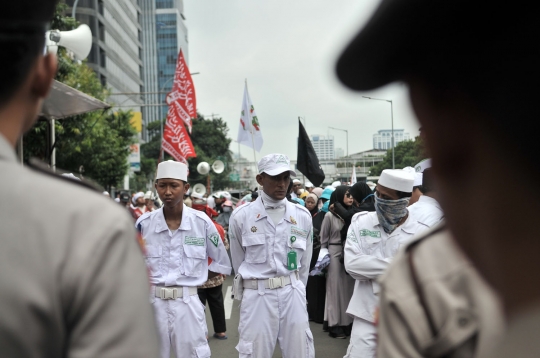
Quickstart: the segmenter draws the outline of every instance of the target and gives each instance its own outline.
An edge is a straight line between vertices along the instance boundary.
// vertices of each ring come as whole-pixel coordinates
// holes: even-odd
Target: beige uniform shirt
[[[443,225],[439,225],[410,242],[405,249],[398,254],[380,281],[381,286],[377,358],[461,357],[477,357],[490,349],[503,334],[503,316],[498,300],[470,264],[457,248]],[[419,294],[411,274],[409,256],[411,251],[420,291],[424,294]],[[425,304],[428,314],[421,305],[421,296],[425,297]],[[435,335],[433,334],[427,314],[431,316]]]
[[[63,180],[25,168],[18,163],[13,150],[0,133],[0,292],[0,356],[5,357],[89,357],[159,357],[158,337],[149,300],[149,284],[141,250],[137,244],[132,220],[127,211],[101,194]]]

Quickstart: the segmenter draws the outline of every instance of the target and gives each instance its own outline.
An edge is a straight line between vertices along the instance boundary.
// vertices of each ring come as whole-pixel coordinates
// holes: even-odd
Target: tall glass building
[[[142,31],[140,23],[141,10],[137,1],[133,0],[119,1],[89,0],[66,0],[70,14],[75,3],[76,5],[76,19],[80,22],[89,26],[93,35],[93,42],[92,49],[88,58],[88,64],[96,73],[103,84],[111,90],[109,101],[126,110],[130,109],[136,112],[140,112],[143,101],[140,93],[144,91],[143,76],[142,45],[141,41]]]
[[[188,63],[188,36],[185,22],[183,0],[138,0],[141,10],[141,23],[143,31],[142,38],[142,54],[144,65],[144,85],[145,93],[144,98],[145,106],[143,110],[143,131],[142,136],[145,141],[150,139],[146,129],[147,124],[159,120],[166,118],[168,108],[165,104],[166,95],[171,90],[179,52],[181,48]]]

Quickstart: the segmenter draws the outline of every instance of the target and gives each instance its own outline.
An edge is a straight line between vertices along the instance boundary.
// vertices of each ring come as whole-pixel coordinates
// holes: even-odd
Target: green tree
[[[425,158],[424,153],[423,144],[420,137],[416,137],[415,140],[404,141],[399,143],[395,146],[395,168],[400,169],[409,166],[413,166]],[[370,175],[375,176],[379,176],[384,169],[392,169],[392,151],[390,148],[384,157],[383,161],[370,168]]]
[[[222,160],[227,166],[222,174],[210,173],[211,182],[214,190],[220,190],[226,188],[229,184],[229,175],[232,169],[232,157],[229,147],[231,140],[227,136],[229,130],[226,123],[220,118],[206,119],[198,113],[197,119],[193,120],[192,132],[190,136],[196,152],[197,157],[188,159],[189,169],[189,181],[192,186],[198,183],[207,184],[207,176],[200,175],[196,169],[198,164],[203,161],[207,162],[211,165],[217,159]],[[155,121],[148,124],[147,128],[150,139],[148,142],[141,145],[141,171],[135,174],[130,185],[137,190],[146,190],[149,179],[153,178],[155,173],[160,153],[161,143],[161,121]],[[164,161],[173,158],[164,152]]]
[[[56,159],[57,167],[67,171],[78,173],[83,170],[85,177],[93,180],[102,186],[109,189],[119,183],[127,172],[128,167],[127,158],[129,154],[129,145],[132,144],[135,132],[130,123],[132,116],[131,112],[120,111],[115,113],[111,111],[98,111],[90,113],[74,116],[57,121],[55,125],[56,135]],[[109,92],[101,83],[93,70],[85,63],[79,64],[74,62],[61,47],[58,53],[58,71],[55,79],[78,90],[103,101],[108,97]],[[47,141],[48,125],[46,121],[40,121],[24,136],[24,156],[26,161],[31,157],[35,157],[48,162],[49,157]],[[51,27],[63,31],[72,29],[77,26],[76,21],[70,17],[65,16],[66,4],[59,2]]]

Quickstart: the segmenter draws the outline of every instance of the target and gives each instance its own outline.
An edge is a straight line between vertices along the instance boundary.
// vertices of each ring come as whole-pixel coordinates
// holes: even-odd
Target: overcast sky
[[[337,57],[347,42],[367,20],[378,4],[379,0],[258,0],[184,0],[184,13],[189,36],[189,71],[201,73],[193,77],[196,89],[198,111],[206,116],[217,114],[227,122],[230,129],[229,137],[236,141],[244,88],[244,79],[248,81],[249,93],[259,118],[264,144],[257,158],[275,152],[287,154],[292,160],[297,158],[298,115],[307,118],[307,134],[334,135],[336,147],[347,151],[344,131],[328,130],[328,126],[349,130],[349,154],[372,149],[372,135],[381,129],[391,129],[390,103],[364,99],[360,95],[392,99],[394,104],[394,129],[404,129],[413,137],[418,134],[418,125],[410,107],[405,85],[394,84],[373,92],[357,93],[345,89],[336,79],[334,68]],[[253,150],[241,145],[241,155],[252,160]],[[238,144],[232,141],[230,149],[238,153]]]

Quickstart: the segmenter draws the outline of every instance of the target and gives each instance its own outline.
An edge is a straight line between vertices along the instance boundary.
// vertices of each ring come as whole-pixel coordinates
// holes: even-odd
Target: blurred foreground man
[[[375,194],[375,212],[364,211],[354,215],[348,231],[344,252],[345,270],[356,280],[353,294],[347,310],[348,314],[354,317],[350,343],[345,358],[375,358],[376,338],[376,313],[378,302],[379,287],[377,280],[387,268],[393,257],[397,253],[401,246],[408,242],[414,234],[427,229],[425,225],[417,222],[409,214],[407,208],[414,184],[414,176],[402,170],[383,170],[380,177]]]
[[[240,358],[250,357],[265,358],[272,357],[276,342],[279,342],[283,357],[315,358],[313,338],[309,325],[306,304],[306,288],[312,251],[312,221],[310,212],[302,206],[291,203],[286,198],[291,176],[297,176],[290,168],[290,162],[287,156],[280,154],[271,154],[262,158],[258,164],[259,173],[256,178],[262,189],[257,200],[241,206],[234,211],[230,219],[229,235],[233,266],[236,273],[234,289],[235,298],[241,300],[239,329],[240,341],[236,347]]]
[[[435,1],[425,0],[407,1],[385,0],[367,24],[341,56],[337,66],[338,77],[348,86],[356,90],[371,90],[397,80],[405,81],[409,86],[412,105],[425,133],[426,145],[431,156],[442,208],[445,214],[446,226],[440,234],[452,236],[474,265],[501,296],[508,321],[507,332],[502,340],[492,339],[487,343],[496,348],[484,357],[540,357],[540,287],[538,283],[540,272],[540,234],[535,224],[540,214],[540,193],[537,189],[540,172],[537,154],[538,115],[536,86],[540,79],[540,49],[536,44],[540,38],[540,28],[537,22],[538,12],[525,9],[518,3],[503,7],[489,6],[479,1]],[[519,189],[511,199],[512,207],[496,193],[508,186],[508,178],[500,173],[500,163],[512,163],[512,167],[519,168]],[[437,309],[428,300],[425,305],[432,311]],[[473,287],[460,287],[462,292]]]
[[[19,0],[14,2],[4,3],[0,15],[0,156],[0,195],[9,205],[0,206],[0,293],[0,355],[8,357],[156,357],[159,353],[158,338],[148,297],[148,281],[140,249],[136,242],[132,221],[127,212],[98,192],[93,192],[77,181],[27,169],[17,162],[14,149],[18,140],[34,123],[56,72],[56,59],[54,55],[43,55],[44,35],[54,11],[56,0]]]

